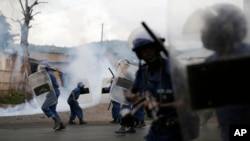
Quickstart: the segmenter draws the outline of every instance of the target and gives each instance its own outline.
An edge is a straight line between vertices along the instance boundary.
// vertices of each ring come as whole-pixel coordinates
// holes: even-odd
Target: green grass
[[[0,97],[0,103],[3,104],[20,104],[25,102],[26,96],[22,93],[16,90],[12,90],[11,95],[12,96],[8,96]]]

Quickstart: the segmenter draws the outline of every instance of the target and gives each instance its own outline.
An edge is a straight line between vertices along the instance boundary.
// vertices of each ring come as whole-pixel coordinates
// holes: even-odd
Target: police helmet
[[[204,21],[204,26],[202,30],[202,34],[201,38],[205,48],[217,51],[221,50],[227,46],[229,42],[234,43],[241,42],[245,37],[247,33],[247,22],[244,14],[242,10],[241,10],[237,7],[231,4],[221,3],[223,4],[217,4],[208,8],[204,11],[203,17]]]
[[[82,82],[78,82],[77,87],[80,88],[84,87],[84,83]]]
[[[37,70],[37,71],[46,70],[48,70],[51,66],[47,61],[43,61],[38,65]]]
[[[157,46],[155,41],[154,40],[144,28],[138,28],[133,31],[132,32],[129,37],[128,40],[129,47],[131,47],[134,52],[136,52],[138,57],[139,57],[138,55],[138,51],[139,51],[150,45],[151,47],[151,45],[157,48],[157,49],[160,53],[160,47]],[[165,40],[158,35],[158,34],[154,32],[156,36],[157,37],[158,37],[160,41],[164,42]]]
[[[41,61],[41,65],[42,65],[48,68],[51,66],[47,61],[43,61],[42,63]]]
[[[118,61],[118,65],[123,64],[129,64],[130,63],[128,59],[124,58],[123,58]]]
[[[122,66],[125,65],[129,65],[130,63],[128,59],[127,58],[123,58],[119,60],[116,66],[116,69],[118,69],[121,64]]]

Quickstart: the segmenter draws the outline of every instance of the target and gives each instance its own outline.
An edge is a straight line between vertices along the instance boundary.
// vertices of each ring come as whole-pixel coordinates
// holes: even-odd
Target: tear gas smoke
[[[119,48],[119,52],[116,52],[117,48],[115,49],[111,49],[102,44],[88,44],[88,45],[76,48],[75,51],[72,62],[70,62],[70,65],[66,67],[64,71],[70,74],[72,80],[64,87],[60,87],[60,91],[61,93],[58,102],[57,111],[61,112],[64,111],[69,111],[69,106],[67,103],[67,99],[70,93],[76,86],[78,81],[83,81],[89,88],[91,94],[86,94],[79,96],[82,97],[79,101],[80,105],[83,109],[85,108],[94,106],[100,103],[103,97],[101,90],[103,86],[103,78],[111,78],[112,76],[109,71],[108,68],[115,70],[114,66],[108,58],[107,54],[114,52],[114,54],[118,54],[118,56],[123,56],[117,59],[123,58],[131,55],[132,51],[130,52],[126,46]],[[35,98],[19,105],[13,106],[9,106],[5,108],[0,108],[0,116],[28,115],[35,114],[43,113],[41,109],[37,103]],[[112,46],[118,46],[116,45],[112,44]],[[127,58],[130,59],[130,57]],[[106,45],[109,46],[111,45]],[[119,45],[122,46],[124,45]]]

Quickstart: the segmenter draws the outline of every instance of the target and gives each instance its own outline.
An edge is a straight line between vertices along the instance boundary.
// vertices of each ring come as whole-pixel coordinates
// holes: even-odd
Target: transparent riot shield
[[[197,140],[207,141],[214,140],[218,141],[231,139],[230,136],[231,130],[234,124],[239,125],[249,124],[250,120],[249,116],[250,112],[248,101],[245,94],[249,92],[248,83],[243,83],[244,81],[248,82],[250,78],[249,73],[250,69],[246,66],[250,63],[249,54],[248,36],[245,31],[247,31],[249,26],[248,21],[249,1],[227,0],[189,0],[185,1],[181,0],[170,0],[168,10],[168,27],[169,41],[170,59],[171,63],[173,87],[177,100],[181,101],[182,105],[178,107],[179,116],[184,140]]]
[[[29,76],[29,83],[32,89],[33,93],[35,96],[36,100],[41,108],[45,108],[50,106],[56,103],[57,103],[57,98],[53,87],[50,79],[47,73],[47,72],[42,70],[34,73]]]
[[[132,83],[135,78],[135,74],[138,68],[139,67],[129,64],[122,64],[124,65],[119,65],[117,69],[117,75],[114,77],[113,82],[111,86],[110,93],[110,98],[113,100],[122,104],[129,104],[126,100],[124,95],[131,86],[132,88]]]

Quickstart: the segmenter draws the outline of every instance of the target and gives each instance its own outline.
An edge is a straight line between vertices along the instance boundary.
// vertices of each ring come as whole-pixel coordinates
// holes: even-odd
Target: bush
[[[25,94],[21,93],[21,92],[16,90],[12,90],[11,92],[11,96],[8,96],[0,97],[0,103],[3,104],[19,104],[24,103],[26,98]]]

